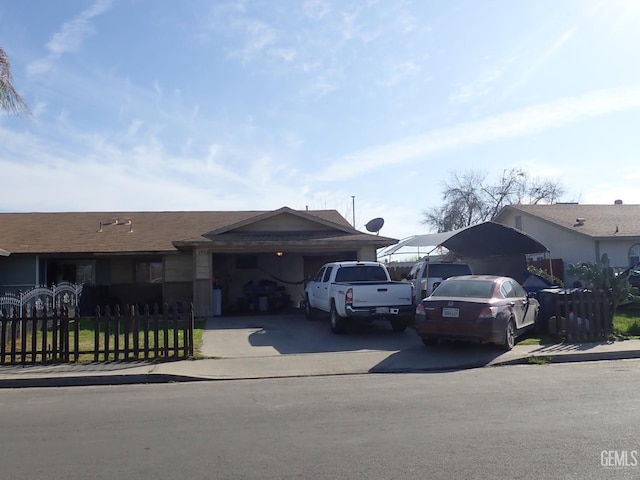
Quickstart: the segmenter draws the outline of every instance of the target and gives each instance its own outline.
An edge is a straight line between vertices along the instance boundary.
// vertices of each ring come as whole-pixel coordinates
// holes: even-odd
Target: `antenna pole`
[[[355,215],[355,196],[352,195],[351,197],[352,199],[352,209],[353,221],[353,225],[354,229],[356,228]]]

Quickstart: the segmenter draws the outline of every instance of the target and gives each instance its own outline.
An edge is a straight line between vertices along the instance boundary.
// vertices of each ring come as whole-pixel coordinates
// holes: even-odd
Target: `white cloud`
[[[303,5],[303,10],[306,16],[315,20],[321,20],[327,15],[331,13],[332,9],[331,5],[327,2],[322,0],[306,0]]]
[[[254,20],[245,19],[241,21],[242,30],[244,30],[245,38],[245,43],[241,48],[232,52],[230,56],[240,58],[243,64],[245,64],[260,56],[267,48],[275,43],[276,37],[276,31],[266,23]]]
[[[418,74],[421,70],[420,66],[414,62],[410,61],[399,63],[392,66],[390,70],[388,78],[381,83],[385,86],[393,86],[397,84],[407,77],[413,76]]]
[[[565,45],[576,33],[578,29],[574,26],[565,31],[562,35],[535,60],[530,62],[518,79],[513,84],[506,88],[501,96],[504,99],[528,80],[548,59]]]
[[[499,69],[495,69],[485,72],[472,82],[462,87],[459,92],[453,95],[451,99],[457,103],[465,103],[472,100],[475,100],[480,97],[487,95],[492,92],[494,83],[501,78],[502,73]]]
[[[60,30],[54,34],[46,45],[49,54],[45,58],[36,60],[27,66],[27,71],[29,75],[42,75],[46,73],[51,69],[58,58],[65,53],[77,51],[81,48],[83,41],[94,32],[90,20],[108,11],[112,4],[112,0],[97,0],[88,8],[83,11],[75,18],[63,24]]]
[[[318,180],[331,181],[339,170],[342,179],[356,177],[364,172],[414,161],[427,156],[446,151],[456,150],[478,144],[535,133],[554,128],[558,128],[584,118],[604,115],[615,112],[640,108],[640,84],[613,89],[596,91],[586,94],[562,99],[554,102],[532,106],[513,112],[506,113],[475,122],[464,123],[453,127],[436,130],[423,135],[407,138],[391,143],[370,148],[344,156],[314,177]]]

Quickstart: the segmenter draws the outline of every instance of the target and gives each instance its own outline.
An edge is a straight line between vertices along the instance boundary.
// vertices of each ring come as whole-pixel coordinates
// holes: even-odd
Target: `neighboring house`
[[[581,262],[597,263],[605,252],[610,257],[610,266],[621,269],[634,265],[640,260],[640,205],[624,205],[620,200],[610,205],[593,205],[573,203],[561,203],[549,205],[513,205],[504,207],[493,221],[522,230],[542,243],[548,248],[552,259],[562,259],[565,267],[564,277],[565,283],[569,284],[576,279],[566,277],[566,269],[569,265]]]
[[[85,284],[80,304],[90,309],[103,304],[141,304],[193,302],[196,316],[201,317],[275,307],[297,306],[303,295],[303,281],[329,260],[376,260],[376,249],[394,244],[398,240],[357,231],[336,210],[300,211],[284,207],[275,211],[105,212],[43,213],[0,213],[0,293],[24,291],[36,285],[50,285],[65,281]],[[277,299],[277,304],[265,304],[267,296]]]

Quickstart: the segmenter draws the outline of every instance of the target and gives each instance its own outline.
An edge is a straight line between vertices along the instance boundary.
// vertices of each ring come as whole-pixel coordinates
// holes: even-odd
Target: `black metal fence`
[[[179,305],[171,306],[165,304],[161,310],[156,304],[152,310],[148,307],[126,306],[122,309],[117,307],[112,311],[108,306],[103,312],[98,308],[94,317],[79,317],[77,310],[71,312],[66,308],[43,311],[41,316],[27,317],[8,315],[4,309],[0,318],[0,364],[20,364],[86,362],[174,359],[182,359],[194,357],[194,318],[192,305],[184,306]]]

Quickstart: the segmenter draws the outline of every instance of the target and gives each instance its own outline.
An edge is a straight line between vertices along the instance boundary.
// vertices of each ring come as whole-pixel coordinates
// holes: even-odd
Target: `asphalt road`
[[[73,479],[293,479],[477,479],[600,479],[640,477],[640,414],[636,392],[640,391],[640,360],[574,364],[514,366],[428,374],[396,374],[131,386],[12,389],[0,391],[0,478],[7,480],[30,478]]]

